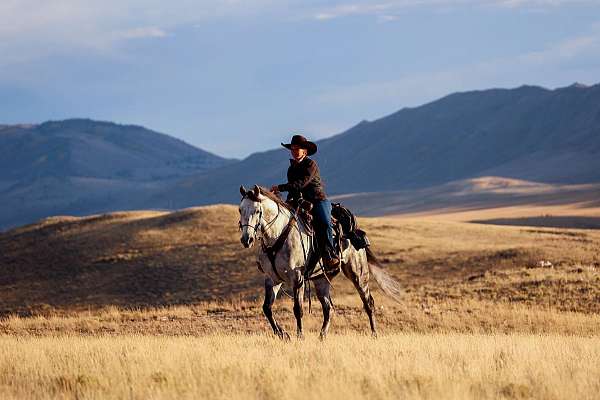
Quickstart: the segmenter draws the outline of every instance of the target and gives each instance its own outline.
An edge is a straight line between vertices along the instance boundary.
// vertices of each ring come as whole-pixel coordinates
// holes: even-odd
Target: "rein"
[[[277,270],[275,263],[275,258],[277,257],[277,253],[282,249],[290,234],[290,233],[294,227],[300,235],[300,242],[302,245],[302,252],[304,256],[304,263],[307,264],[307,254],[306,250],[298,222],[300,221],[296,215],[296,213],[290,213],[290,218],[284,229],[271,246],[265,245],[264,233],[279,217],[281,213],[281,207],[279,203],[275,201],[277,208],[277,214],[271,221],[267,222],[263,217],[263,210],[262,205],[260,206],[258,219],[254,225],[238,223],[240,230],[245,226],[253,229],[255,238],[259,230],[259,226],[262,234],[260,238],[262,250],[267,256],[271,264],[273,271],[279,280],[285,282],[285,280]],[[264,220],[267,223],[261,227],[261,222]],[[310,301],[310,293],[309,295],[309,303]]]
[[[275,262],[276,255],[283,246],[286,241],[293,226],[296,222],[296,218],[292,215],[290,219],[283,231],[276,240],[274,244],[270,246],[266,246],[264,239],[261,239],[262,250],[267,256],[271,264],[273,270],[277,276],[281,281],[286,281],[279,273],[276,267]]]
[[[255,233],[255,237],[262,219],[263,213],[262,205],[261,205],[257,222],[255,225],[246,224],[242,224],[240,220],[239,224],[239,228],[240,230],[245,226],[252,228],[254,228],[253,229]],[[263,231],[276,221],[279,216],[281,209],[280,211],[280,206],[277,202],[278,212],[276,216],[262,228],[262,232]]]
[[[260,227],[261,236],[260,237],[262,250],[269,260],[273,271],[280,281],[285,282],[286,280],[277,270],[275,261],[277,254],[283,247],[288,238],[290,233],[294,228],[298,231],[302,247],[305,269],[309,260],[300,228],[301,223],[306,227],[305,221],[302,221],[297,215],[298,209],[290,213],[290,219],[283,230],[271,246],[266,246],[264,232],[278,219],[281,212],[281,206],[276,200],[277,210],[277,215],[271,221],[267,222],[263,218],[263,212],[262,203],[260,206],[258,219],[255,225],[243,224],[239,220],[239,229],[245,226],[253,228],[255,240]],[[309,312],[311,314],[311,298],[310,281],[308,281],[308,290]],[[312,249],[312,243],[313,235],[309,235],[310,239],[309,245]],[[307,281],[308,276],[305,271],[302,277]],[[261,228],[261,222],[264,220],[266,223]],[[259,270],[264,273],[259,263]],[[283,292],[290,297],[290,295],[282,289]]]
[[[275,259],[277,254],[281,249],[286,241],[294,225],[299,230],[297,223],[297,217],[293,214],[291,214],[288,223],[282,232],[271,246],[265,245],[264,235],[260,236],[262,250],[267,256],[274,272],[281,281],[285,281],[278,271],[275,265]],[[263,209],[261,204],[259,211],[259,216],[255,225],[238,223],[240,231],[245,226],[253,229],[255,238],[263,219]],[[276,221],[281,213],[281,207],[279,203],[275,202],[278,210],[276,216],[262,227],[260,232],[264,234],[264,231]],[[306,260],[306,254],[303,241],[301,240],[304,254]]]

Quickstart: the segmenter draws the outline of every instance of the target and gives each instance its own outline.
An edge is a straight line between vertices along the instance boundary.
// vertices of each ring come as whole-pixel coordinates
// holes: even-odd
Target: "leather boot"
[[[328,250],[324,251],[323,258],[323,262],[325,266],[326,266],[328,270],[334,270],[339,267],[340,261],[338,257],[335,253],[335,252],[330,249],[326,249]]]

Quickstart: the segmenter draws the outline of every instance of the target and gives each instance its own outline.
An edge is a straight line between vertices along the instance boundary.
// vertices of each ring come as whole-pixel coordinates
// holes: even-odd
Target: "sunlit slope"
[[[334,201],[340,201],[361,215],[369,216],[380,215],[488,223],[506,225],[540,226],[574,228],[600,228],[600,184],[570,185],[550,184],[499,177],[488,177],[456,181],[423,189],[389,192],[359,193],[336,196]]]
[[[56,217],[0,234],[0,311],[26,313],[47,309],[85,309],[113,305],[131,307],[197,303],[204,300],[226,301],[244,299],[252,300],[262,298],[262,278],[255,265],[254,250],[243,249],[239,241],[237,208],[228,204],[187,209],[172,213],[152,211],[122,212],[83,218]],[[479,301],[504,301],[522,304],[547,306],[569,311],[600,312],[600,276],[597,269],[600,265],[600,231],[495,226],[428,219],[360,218],[360,225],[369,233],[374,251],[403,286],[406,304],[457,299]],[[359,302],[345,278],[337,278],[334,283],[336,299],[350,298]],[[539,268],[539,261],[551,261],[554,268]],[[384,304],[383,294],[376,292],[377,302]]]

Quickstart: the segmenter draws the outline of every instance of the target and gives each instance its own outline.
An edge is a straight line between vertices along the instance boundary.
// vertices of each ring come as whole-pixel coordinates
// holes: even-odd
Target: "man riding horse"
[[[317,241],[325,266],[329,269],[338,267],[340,263],[334,244],[333,235],[333,228],[331,218],[331,203],[326,196],[317,162],[309,157],[317,152],[317,145],[301,135],[294,135],[288,144],[280,143],[286,148],[290,150],[292,156],[287,172],[287,183],[272,186],[271,192],[288,192],[287,201],[292,202],[301,199],[308,201],[312,204],[313,223]]]
[[[313,283],[323,311],[323,323],[319,337],[324,339],[328,332],[333,304],[331,300],[331,281],[326,272],[312,276],[306,260],[314,260],[322,254],[327,272],[342,272],[352,283],[360,296],[370,324],[372,334],[376,336],[375,307],[369,283],[373,277],[384,293],[396,301],[400,299],[400,285],[382,267],[369,247],[364,230],[362,235],[345,237],[350,233],[359,234],[359,229],[346,229],[343,222],[339,222],[345,235],[339,237],[340,249],[339,256],[334,247],[331,220],[332,206],[325,194],[316,162],[308,157],[317,152],[317,146],[300,135],[294,135],[290,144],[281,144],[291,150],[292,159],[287,172],[288,183],[273,186],[270,191],[256,185],[249,191],[240,185],[239,227],[241,232],[240,241],[245,248],[250,248],[259,240],[261,244],[256,254],[257,267],[265,276],[264,284],[265,292],[263,311],[274,333],[283,339],[289,339],[289,335],[277,321],[273,313],[272,307],[283,284],[292,289],[293,307],[298,337],[303,337],[302,321],[303,315],[304,288]],[[310,229],[305,220],[296,218],[296,207],[287,204],[274,193],[287,190],[289,200],[297,200],[301,197],[313,205],[314,229]],[[343,214],[339,214],[340,206],[336,206],[333,211],[342,217],[337,221],[344,221]],[[316,243],[312,240],[313,232],[317,239]]]

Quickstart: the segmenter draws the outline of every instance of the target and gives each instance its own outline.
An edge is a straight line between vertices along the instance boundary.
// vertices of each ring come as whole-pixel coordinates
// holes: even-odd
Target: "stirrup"
[[[335,263],[331,262],[332,260],[333,262],[334,258],[330,258],[328,262],[325,261],[325,257],[322,258],[323,268],[326,273],[336,273],[340,271],[341,267],[341,259],[337,257],[335,258],[336,262]]]

